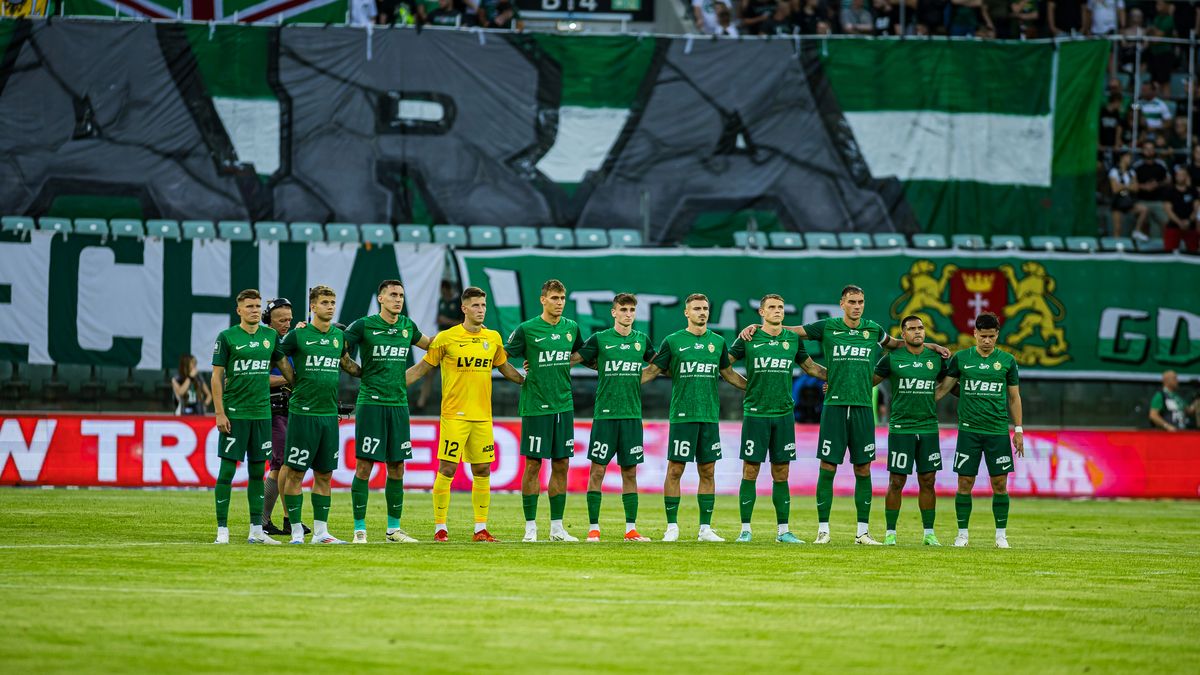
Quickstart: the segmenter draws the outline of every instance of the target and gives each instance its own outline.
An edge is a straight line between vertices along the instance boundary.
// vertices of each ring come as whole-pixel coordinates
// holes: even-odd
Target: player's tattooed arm
[[[656,378],[662,371],[659,367],[651,363],[649,364],[642,370],[640,383],[644,384]]]
[[[498,369],[503,376],[510,381],[520,385],[525,381],[525,377],[509,363],[507,362],[497,367]]]
[[[410,386],[421,379],[421,378],[432,370],[433,366],[423,359],[422,359],[406,370],[406,387]]]
[[[954,389],[958,382],[958,378],[947,376],[940,381],[937,387],[935,395],[935,400],[940,400]]]
[[[360,378],[362,377],[362,367],[350,357],[349,354],[343,353],[340,363],[342,369],[353,377]]]
[[[745,391],[747,382],[744,376],[734,370],[731,366],[727,366],[719,371],[723,379],[736,388]]]
[[[223,391],[225,367],[214,365],[210,385],[211,389],[216,420],[216,425],[220,431],[227,434],[231,432],[231,424],[224,411],[223,398]]]
[[[1007,392],[1008,404],[1011,418],[1015,427],[1020,428],[1022,425],[1022,419],[1023,415],[1022,404],[1018,385],[1007,386]],[[1012,441],[1016,456],[1019,457],[1024,457],[1024,445],[1023,434],[1020,430],[1013,433]]]
[[[282,358],[274,363],[275,367],[279,369],[284,379],[288,385],[293,386],[295,385],[295,373],[291,364],[286,358]]]
[[[824,366],[817,363],[810,357],[804,361],[800,368],[807,374],[813,377],[823,380],[827,380],[827,370]]]

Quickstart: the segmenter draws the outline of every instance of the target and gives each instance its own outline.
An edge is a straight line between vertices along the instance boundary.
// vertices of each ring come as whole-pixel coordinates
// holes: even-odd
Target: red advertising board
[[[216,454],[217,434],[213,417],[48,414],[0,416],[0,485],[159,487],[204,487],[213,485],[219,464]],[[1047,430],[1026,433],[1026,457],[1016,460],[1009,491],[1015,495],[1200,498],[1200,432]],[[406,488],[431,488],[436,468],[437,418],[414,418],[411,429],[414,458],[406,465]],[[518,420],[498,420],[495,425],[497,459],[493,466],[493,490],[518,490],[523,463],[518,453],[520,428]],[[667,422],[645,422],[645,463],[639,467],[639,483],[643,492],[660,492],[666,468]],[[798,460],[792,464],[790,482],[794,494],[811,494],[815,489],[817,461],[810,450],[816,447],[817,427],[797,424]],[[741,463],[737,457],[740,423],[730,422],[720,424],[725,456],[716,466],[717,492],[736,494],[741,476]],[[569,490],[586,491],[589,463],[584,452],[591,422],[576,422],[576,455],[570,463]],[[341,451],[333,485],[348,488],[354,473],[354,421],[341,422]],[[940,433],[944,467],[937,480],[938,492],[953,494],[956,484],[952,470],[956,432],[946,428]],[[887,433],[879,428],[877,459],[871,470],[876,492],[886,490]],[[852,494],[853,479],[847,467],[842,467],[834,486],[840,494]],[[614,468],[606,477],[605,490],[620,491],[620,475]],[[694,492],[697,478],[694,471],[685,472],[684,491]],[[454,489],[468,489],[470,481],[467,471],[460,471]],[[381,489],[385,474],[377,467],[371,485]],[[235,481],[243,485],[247,474],[242,466]],[[761,478],[760,490],[769,490],[768,478]],[[916,490],[915,479],[906,490]]]

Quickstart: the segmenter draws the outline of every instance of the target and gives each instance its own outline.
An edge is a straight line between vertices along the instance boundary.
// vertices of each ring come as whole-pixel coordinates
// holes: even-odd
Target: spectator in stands
[[[786,0],[777,0],[774,10],[761,25],[761,34],[766,35],[791,35],[796,27],[792,22],[792,13],[790,3]]]
[[[896,35],[902,34],[900,30],[899,11],[899,1],[885,0],[872,0],[872,14],[874,18],[873,34],[877,36]]]
[[[1173,432],[1189,428],[1189,417],[1195,416],[1200,410],[1200,397],[1194,398],[1190,405],[1178,391],[1179,387],[1177,372],[1168,370],[1162,374],[1162,387],[1153,397],[1150,405],[1149,418],[1152,424],[1159,429]]]
[[[378,15],[375,0],[349,0],[349,4],[350,24],[356,26],[364,26],[375,23]]]
[[[741,31],[749,35],[758,35],[763,34],[762,25],[774,12],[776,3],[768,0],[746,0],[741,6]]]
[[[814,35],[818,34],[818,24],[822,18],[819,0],[802,0],[802,4],[801,9],[793,14],[793,24],[797,26],[801,35]]]
[[[1121,110],[1122,100],[1122,94],[1109,94],[1108,101],[1100,113],[1100,127],[1099,142],[1101,154],[1107,165],[1112,165],[1113,153],[1121,142],[1124,117]]]
[[[1016,22],[1016,30],[1017,36],[1027,39],[1035,39],[1039,37],[1039,24],[1041,17],[1037,0],[1017,0],[1012,4],[1013,18]]]
[[[464,316],[461,308],[460,291],[448,280],[442,280],[440,288],[440,296],[437,308],[437,320],[438,333],[462,323]],[[433,381],[436,378],[428,377],[423,379],[417,404],[418,408],[424,408],[427,403],[432,391]]]
[[[1084,25],[1086,29],[1085,34],[1098,36],[1113,34],[1124,27],[1126,23],[1125,4],[1124,0],[1088,0],[1084,14]]]
[[[1171,98],[1170,78],[1176,64],[1175,45],[1160,43],[1151,43],[1146,51],[1146,57],[1148,61],[1148,69],[1152,80],[1157,86],[1158,91],[1166,98]],[[1164,37],[1173,38],[1175,34],[1175,24],[1170,3],[1160,0],[1156,4],[1155,15],[1146,33],[1153,37]]]
[[[1048,25],[1051,36],[1057,36],[1061,34],[1072,34],[1082,32],[1083,26],[1083,14],[1084,0],[1048,0],[1046,10]]]
[[[425,22],[432,25],[441,26],[458,26],[462,25],[463,19],[463,14],[454,5],[454,0],[438,0],[437,8],[430,12],[426,15]]]
[[[1194,143],[1191,149],[1190,161],[1185,164],[1188,172],[1191,183],[1194,187],[1200,186],[1200,144]]]
[[[864,5],[863,0],[851,0],[850,6],[842,9],[840,18],[841,22],[842,32],[847,34],[868,35],[874,34],[874,22],[871,13]]]
[[[827,21],[822,19],[817,22],[815,35],[829,35],[833,34],[832,25]]]
[[[1118,44],[1118,59],[1120,67],[1123,71],[1131,73],[1137,61],[1136,55],[1140,39],[1146,35],[1144,20],[1144,15],[1141,9],[1135,6],[1128,12],[1128,20],[1117,32],[1122,38]],[[1148,65],[1144,59],[1141,65],[1143,69]]]
[[[1168,165],[1158,156],[1154,142],[1146,141],[1142,145],[1142,157],[1132,166],[1136,177],[1137,187],[1136,197],[1146,206],[1148,212],[1147,223],[1151,225],[1163,225],[1168,221],[1163,201],[1169,197],[1170,179]],[[1137,228],[1131,233],[1135,239],[1148,240],[1150,235],[1147,229]]]
[[[175,415],[203,415],[212,401],[211,392],[204,378],[199,377],[196,356],[189,354],[180,356],[177,374],[172,378],[172,388],[176,403],[175,410]]]
[[[1135,104],[1138,108],[1140,119],[1147,130],[1156,133],[1162,131],[1164,127],[1174,116],[1170,106],[1157,95],[1157,86],[1152,82],[1144,82],[1141,87],[1139,99]]]
[[[950,0],[917,0],[916,14],[917,26],[917,34],[924,35],[945,34],[945,13]]]
[[[1196,199],[1196,193],[1191,184],[1187,166],[1179,165],[1174,168],[1174,186],[1166,203],[1169,220],[1163,230],[1164,250],[1173,251],[1179,248],[1181,243],[1185,245],[1188,251],[1196,252],[1200,245],[1200,232],[1197,228],[1198,208],[1200,204]]]
[[[515,29],[519,31],[523,29],[523,23],[515,6],[510,0],[479,0],[477,14],[479,25],[485,28],[504,29]]]
[[[1164,142],[1170,153],[1170,164],[1175,165],[1186,165],[1189,142],[1188,133],[1188,118],[1184,116],[1172,118],[1172,123],[1166,130]]]
[[[694,23],[698,31],[707,35],[713,35],[717,34],[719,26],[717,14],[718,5],[724,5],[728,11],[729,5],[719,0],[692,0],[692,5],[694,17]]]
[[[718,29],[716,34],[724,36],[735,37],[739,36],[739,31],[737,27],[733,25],[731,11],[726,5],[720,4],[717,8]],[[790,16],[790,4],[785,0],[779,0],[779,3],[785,7],[786,14]],[[788,32],[790,35],[790,24]]]
[[[1122,152],[1116,164],[1108,173],[1112,199],[1113,237],[1122,237],[1122,222],[1125,215],[1129,213],[1134,219],[1134,231],[1144,231],[1148,214],[1146,206],[1137,200],[1138,186],[1136,174],[1132,169],[1132,155],[1128,152]]]
[[[1016,37],[1013,30],[1012,11],[1012,0],[983,0],[982,13],[984,25],[988,28],[996,39],[1011,39]]]
[[[980,23],[980,15],[983,5],[982,0],[953,0],[949,10],[948,32],[950,36],[974,36]]]

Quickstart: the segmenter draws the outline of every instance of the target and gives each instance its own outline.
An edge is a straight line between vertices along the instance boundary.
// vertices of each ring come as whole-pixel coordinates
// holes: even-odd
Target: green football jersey
[[[851,328],[845,324],[843,317],[831,317],[802,326],[809,339],[821,343],[828,380],[828,387],[824,401],[824,405],[847,406],[872,406],[873,371],[880,342],[884,337],[884,332],[878,323],[865,319],[861,320],[858,328]]]
[[[279,350],[277,333],[268,326],[259,325],[255,333],[248,333],[238,324],[219,333],[215,342],[212,365],[225,368],[225,376],[222,402],[228,419],[258,420],[271,419],[269,375],[272,363],[285,357]]]
[[[641,387],[640,378],[645,363],[651,360],[653,352],[648,335],[633,329],[628,336],[622,336],[611,328],[591,335],[578,350],[584,364],[597,370],[598,381],[593,419],[642,419]]]
[[[340,361],[344,348],[344,333],[332,324],[327,332],[321,332],[311,322],[288,333],[280,344],[280,349],[284,354],[293,358],[293,367],[296,373],[296,381],[289,404],[290,414],[315,415],[337,415]]]
[[[357,401],[358,405],[366,404],[392,406],[407,406],[406,371],[412,345],[420,341],[423,335],[409,317],[400,315],[395,324],[389,324],[378,313],[355,321],[348,326],[345,332],[346,351],[358,348],[361,353],[362,376]]]
[[[717,422],[719,418],[718,380],[720,376],[720,370],[729,366],[730,362],[728,350],[722,336],[710,330],[698,337],[684,328],[666,337],[652,360],[653,365],[670,374],[673,382],[668,416],[672,422]]]
[[[947,369],[946,361],[932,349],[924,348],[920,354],[914,354],[902,347],[889,354],[885,354],[876,365],[875,374],[888,380],[892,391],[889,431],[896,433],[929,433],[938,431],[938,420],[936,406],[936,388],[938,380],[945,376]]]
[[[799,338],[788,330],[777,336],[771,336],[760,329],[752,337],[749,343],[736,338],[729,350],[731,360],[744,360],[747,383],[743,408],[745,416],[764,417],[774,417],[791,413],[795,403],[792,397],[793,367],[803,363],[809,358]]]
[[[510,336],[504,348],[510,360],[523,358],[528,364],[526,379],[520,390],[519,411],[520,416],[534,416],[573,411],[573,400],[570,376],[570,358],[572,353],[578,351],[583,343],[577,323],[562,316],[556,325],[548,324],[540,315],[519,325]]]
[[[959,429],[984,434],[1008,434],[1010,421],[1007,404],[1007,387],[1019,385],[1018,366],[1013,356],[997,348],[986,358],[980,356],[976,347],[956,352],[950,360],[947,376],[959,379],[959,398],[958,407]]]

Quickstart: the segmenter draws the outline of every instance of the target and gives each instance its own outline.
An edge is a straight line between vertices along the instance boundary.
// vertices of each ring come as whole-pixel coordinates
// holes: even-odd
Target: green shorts
[[[357,409],[355,424],[355,455],[358,460],[367,460],[375,462],[402,462],[412,458],[409,412],[408,406],[392,406],[360,404]]]
[[[339,446],[339,426],[337,416],[317,416],[292,413],[289,418],[286,441],[285,465],[297,471],[304,472],[311,468],[318,473],[329,473],[337,467]]]
[[[938,431],[924,433],[910,434],[890,433],[888,437],[888,472],[898,474],[912,474],[914,467],[919,475],[939,471],[942,467]]]
[[[720,459],[722,455],[718,422],[671,422],[669,426],[669,435],[667,457],[668,461],[679,462],[696,462],[702,464],[712,463]]]
[[[220,458],[235,461],[245,461],[248,455],[250,462],[263,462],[270,458],[272,448],[271,433],[272,423],[270,419],[254,420],[230,419],[231,433],[219,433],[217,454]]]
[[[572,457],[574,452],[574,426],[573,411],[543,415],[522,417],[521,433],[522,437],[520,452],[522,456],[541,459],[563,459]]]
[[[795,420],[789,412],[782,415],[771,417],[745,416],[743,422],[741,436],[741,459],[747,462],[761,463],[769,457],[772,464],[783,464],[796,460]]]
[[[851,463],[855,465],[868,464],[875,460],[874,414],[869,406],[839,406],[825,405],[821,412],[817,454],[819,460],[837,465],[842,463],[849,447]]]
[[[1013,459],[1009,435],[981,434],[968,431],[959,430],[956,447],[955,464],[955,472],[960,475],[978,476],[981,457],[986,459],[989,476],[995,476],[1013,473]]]
[[[588,458],[592,463],[607,465],[615,455],[619,466],[623,467],[634,466],[644,462],[643,438],[643,428],[641,419],[604,419],[593,421],[589,443]]]

